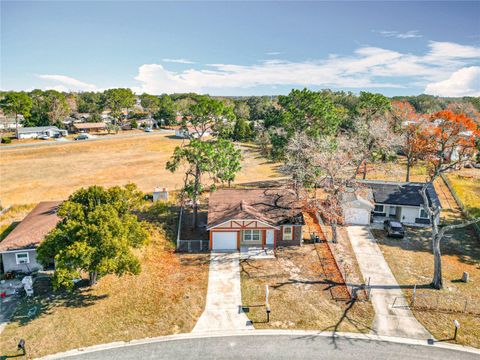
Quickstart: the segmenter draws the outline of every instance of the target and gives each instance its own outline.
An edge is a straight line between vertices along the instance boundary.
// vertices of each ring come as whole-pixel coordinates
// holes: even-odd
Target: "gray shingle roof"
[[[425,183],[400,183],[376,181],[360,181],[372,189],[375,203],[380,204],[405,205],[406,206],[420,206],[424,203],[421,190]],[[432,204],[440,206],[440,202],[432,183],[428,183],[427,190],[427,195],[430,205]]]

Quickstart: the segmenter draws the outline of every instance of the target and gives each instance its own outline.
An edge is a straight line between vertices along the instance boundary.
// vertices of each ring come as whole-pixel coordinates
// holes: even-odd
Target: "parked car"
[[[80,140],[88,140],[89,138],[88,134],[81,134],[77,136],[73,139],[77,141]]]
[[[384,223],[384,229],[387,234],[387,236],[392,237],[396,237],[403,238],[405,234],[405,231],[403,226],[400,222],[396,221],[389,220],[385,220]]]
[[[143,130],[146,132],[151,132],[154,130],[150,127],[147,127]]]
[[[44,134],[39,136],[38,135],[38,139],[43,140],[49,140],[50,138],[48,135]]]

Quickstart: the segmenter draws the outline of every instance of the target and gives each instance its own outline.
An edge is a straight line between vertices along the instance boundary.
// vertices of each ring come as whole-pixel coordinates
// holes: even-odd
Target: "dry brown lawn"
[[[407,236],[403,239],[386,238],[382,230],[373,230],[374,234],[388,263],[400,285],[417,285],[417,304],[426,307],[424,310],[414,309],[414,314],[421,323],[438,339],[451,339],[453,332],[453,320],[458,320],[461,325],[457,340],[458,343],[476,347],[480,347],[480,312],[476,315],[463,313],[465,301],[469,301],[467,310],[480,311],[480,242],[469,229],[456,231],[450,239],[444,239],[442,246],[442,258],[444,290],[435,290],[430,287],[433,271],[433,257],[428,229],[407,229]],[[470,283],[464,283],[459,281],[464,271],[470,272]],[[413,288],[407,288],[403,290],[410,299],[413,294]]]
[[[36,281],[36,296],[32,299],[23,299],[12,321],[1,334],[0,347],[0,355],[14,355],[20,337],[26,340],[28,356],[33,358],[70,349],[104,343],[185,332],[190,332],[204,309],[208,278],[208,255],[183,255],[175,254],[161,233],[157,231],[152,242],[139,253],[142,265],[142,273],[137,276],[106,276],[93,288],[79,288],[72,293],[60,292],[52,292],[48,285],[49,281]],[[31,317],[27,316],[30,309],[36,310],[36,314]]]
[[[153,135],[97,141],[62,143],[51,145],[10,149],[0,149],[0,200],[3,205],[36,203],[47,200],[57,200],[66,198],[78,188],[96,184],[107,186],[120,185],[134,181],[144,192],[151,192],[157,186],[164,186],[172,190],[181,188],[183,179],[182,171],[172,174],[164,168],[176,146],[181,145],[182,140],[163,134],[151,134]],[[243,146],[243,168],[237,176],[237,183],[274,179],[278,177],[277,166],[263,159],[254,148]]]
[[[460,172],[452,174],[448,174],[447,177],[453,188],[472,217],[480,217],[480,169],[462,169]]]
[[[367,302],[358,302],[336,301],[332,299],[327,278],[323,272],[321,264],[314,245],[305,245],[301,247],[284,248],[277,250],[277,259],[265,260],[246,260],[241,263],[242,299],[243,305],[249,307],[248,317],[252,320],[255,328],[266,329],[308,329],[312,330],[369,332],[374,314],[371,304]],[[266,324],[265,299],[265,285],[269,285],[271,313],[270,322]]]

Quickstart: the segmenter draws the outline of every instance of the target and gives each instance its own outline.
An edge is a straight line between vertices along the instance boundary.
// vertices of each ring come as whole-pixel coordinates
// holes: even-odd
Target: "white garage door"
[[[370,213],[368,210],[355,208],[350,208],[345,210],[345,222],[346,224],[355,225],[366,225],[370,223]]]
[[[237,248],[237,233],[235,232],[213,232],[212,239],[212,250],[236,250]]]

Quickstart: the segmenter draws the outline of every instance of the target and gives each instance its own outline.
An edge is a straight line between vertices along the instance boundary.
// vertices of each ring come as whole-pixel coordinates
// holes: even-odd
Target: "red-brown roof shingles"
[[[283,188],[270,188],[266,189],[221,189],[216,191],[211,194],[209,199],[208,220],[207,228],[211,228],[231,219],[249,219],[254,218],[265,222],[274,226],[285,223],[292,224],[303,224],[302,207],[300,203],[296,198],[295,193],[291,190]]]

